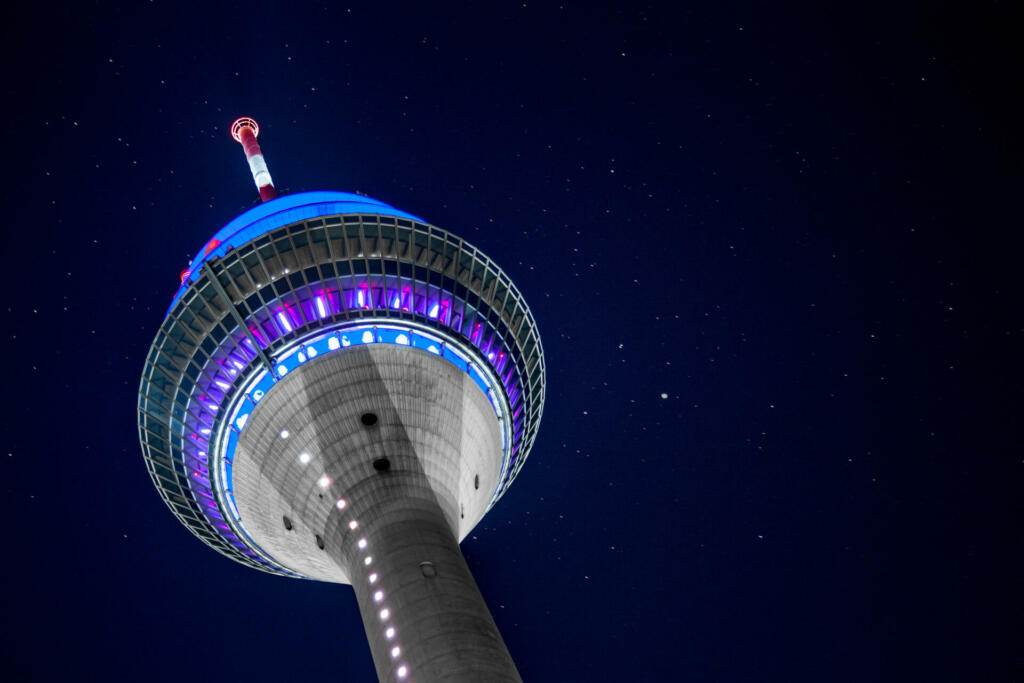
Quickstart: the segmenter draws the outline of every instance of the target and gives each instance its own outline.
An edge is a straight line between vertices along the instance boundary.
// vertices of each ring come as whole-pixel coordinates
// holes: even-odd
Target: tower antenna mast
[[[259,132],[259,127],[256,121],[249,117],[242,117],[233,122],[231,129],[231,136],[243,146],[249,166],[262,201],[265,202],[277,198],[277,193],[257,140]]]

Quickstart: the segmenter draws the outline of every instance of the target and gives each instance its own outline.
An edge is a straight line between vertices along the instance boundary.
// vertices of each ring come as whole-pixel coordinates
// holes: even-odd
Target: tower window
[[[480,484],[479,480],[479,476],[477,473],[474,477],[474,487],[475,489],[479,489],[479,484]]]
[[[289,517],[285,516],[283,516],[283,522],[285,529],[289,531],[293,529],[293,524]]]
[[[323,538],[318,534],[315,537],[317,546],[322,550],[326,547],[325,546]]]
[[[390,470],[390,460],[386,457],[382,457],[374,460],[373,462],[373,466],[375,470],[382,473]]]
[[[369,427],[374,425],[378,422],[378,418],[376,414],[371,412],[363,413],[360,419],[361,422],[364,426]]]

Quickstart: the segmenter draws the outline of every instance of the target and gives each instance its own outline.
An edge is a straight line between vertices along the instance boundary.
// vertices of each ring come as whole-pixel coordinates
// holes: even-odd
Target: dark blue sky
[[[0,473],[6,534],[0,663],[6,680],[372,680],[372,665],[351,589],[266,576],[225,560],[193,538],[164,507],[147,476],[136,437],[136,394],[143,360],[189,257],[223,224],[258,201],[243,155],[225,129],[236,116],[252,115],[278,190],[357,189],[460,234],[492,255],[516,281],[534,310],[546,348],[549,390],[539,438],[520,478],[462,547],[526,681],[724,681],[1009,680],[1020,677],[1021,388],[1012,360],[1024,331],[1013,240],[1020,227],[1021,179],[1019,9],[1010,3],[803,5],[772,3],[626,4],[593,7],[586,3],[363,4],[142,2],[23,4],[3,21],[5,199],[2,346],[6,366]]]

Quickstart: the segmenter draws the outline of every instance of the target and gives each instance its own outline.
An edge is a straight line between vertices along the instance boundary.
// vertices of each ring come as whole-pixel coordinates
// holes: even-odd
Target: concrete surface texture
[[[488,400],[466,373],[425,351],[404,346],[357,346],[313,359],[286,375],[254,410],[236,451],[233,475],[236,500],[243,525],[258,545],[284,565],[311,578],[353,585],[380,680],[453,681],[520,681],[510,656],[459,550],[458,542],[482,517],[498,482],[501,462],[500,426]]]

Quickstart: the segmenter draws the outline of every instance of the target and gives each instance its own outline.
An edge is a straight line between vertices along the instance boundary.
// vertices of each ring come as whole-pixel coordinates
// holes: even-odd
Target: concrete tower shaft
[[[480,681],[517,681],[519,676],[457,545],[461,529],[470,529],[488,508],[489,492],[497,484],[501,462],[500,430],[492,407],[477,385],[464,373],[431,353],[411,347],[355,347],[310,361],[289,373],[252,413],[237,450],[234,464],[235,492],[240,514],[254,540],[292,571],[323,580],[353,583],[379,677],[381,681],[402,679],[401,669],[421,680]]]

